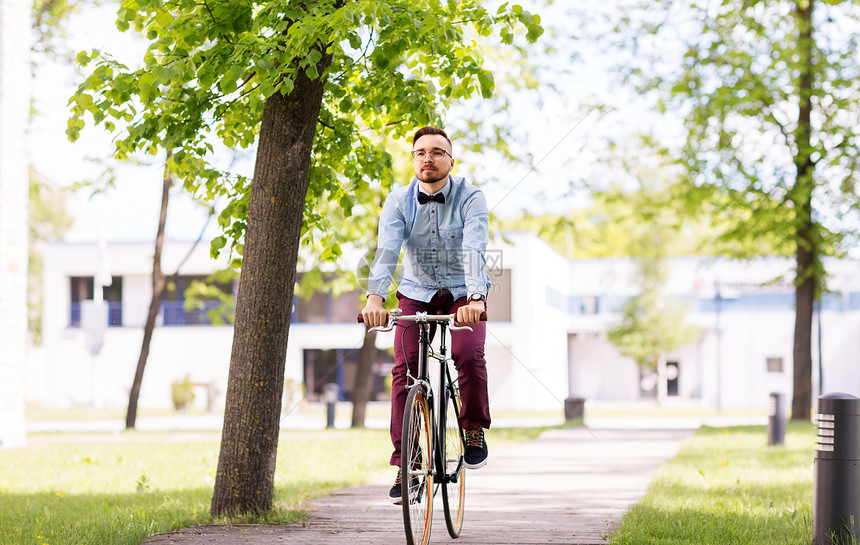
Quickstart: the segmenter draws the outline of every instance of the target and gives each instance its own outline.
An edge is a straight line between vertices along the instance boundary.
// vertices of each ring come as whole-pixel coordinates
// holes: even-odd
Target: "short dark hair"
[[[418,139],[426,135],[441,135],[448,141],[449,145],[453,148],[452,142],[444,130],[438,127],[432,126],[426,126],[417,130],[413,138],[413,147]]]

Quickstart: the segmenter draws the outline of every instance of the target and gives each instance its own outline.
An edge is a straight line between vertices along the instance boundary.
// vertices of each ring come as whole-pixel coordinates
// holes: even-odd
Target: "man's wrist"
[[[385,299],[381,296],[377,294],[367,294],[366,296],[366,300],[368,304],[373,303],[377,303],[381,305],[384,303]]]

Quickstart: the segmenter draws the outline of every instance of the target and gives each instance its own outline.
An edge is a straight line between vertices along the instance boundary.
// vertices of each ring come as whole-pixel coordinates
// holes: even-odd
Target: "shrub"
[[[179,411],[183,411],[195,400],[195,395],[193,390],[194,384],[191,380],[189,375],[186,375],[183,380],[173,382],[171,385],[171,391],[172,399],[175,409]]]

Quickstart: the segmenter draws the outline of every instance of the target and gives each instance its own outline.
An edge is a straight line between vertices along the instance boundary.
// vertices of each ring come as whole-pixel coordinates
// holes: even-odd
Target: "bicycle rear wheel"
[[[429,543],[432,519],[433,486],[431,438],[431,420],[424,389],[417,385],[411,389],[405,406],[401,450],[402,506],[407,545],[425,545]]]
[[[450,388],[447,396],[445,423],[445,439],[446,443],[445,454],[445,474],[451,478],[450,482],[443,481],[442,488],[443,507],[447,529],[450,536],[455,539],[459,536],[463,523],[465,499],[465,468],[463,459],[464,453],[463,433],[459,423],[460,404],[459,395],[455,388]]]

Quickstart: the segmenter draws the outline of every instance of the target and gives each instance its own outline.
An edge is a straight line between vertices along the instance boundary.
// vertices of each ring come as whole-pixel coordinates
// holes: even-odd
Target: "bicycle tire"
[[[456,473],[456,480],[451,482],[443,481],[442,488],[443,510],[449,535],[453,538],[459,537],[463,524],[465,509],[465,477],[466,473],[463,458],[464,454],[463,431],[459,424],[460,402],[456,389],[451,388],[447,394],[445,425],[445,471],[448,476]]]
[[[428,545],[432,525],[433,497],[432,452],[431,445],[431,420],[426,395],[422,386],[416,386],[411,389],[405,406],[401,450],[401,486],[404,527],[408,545]]]

